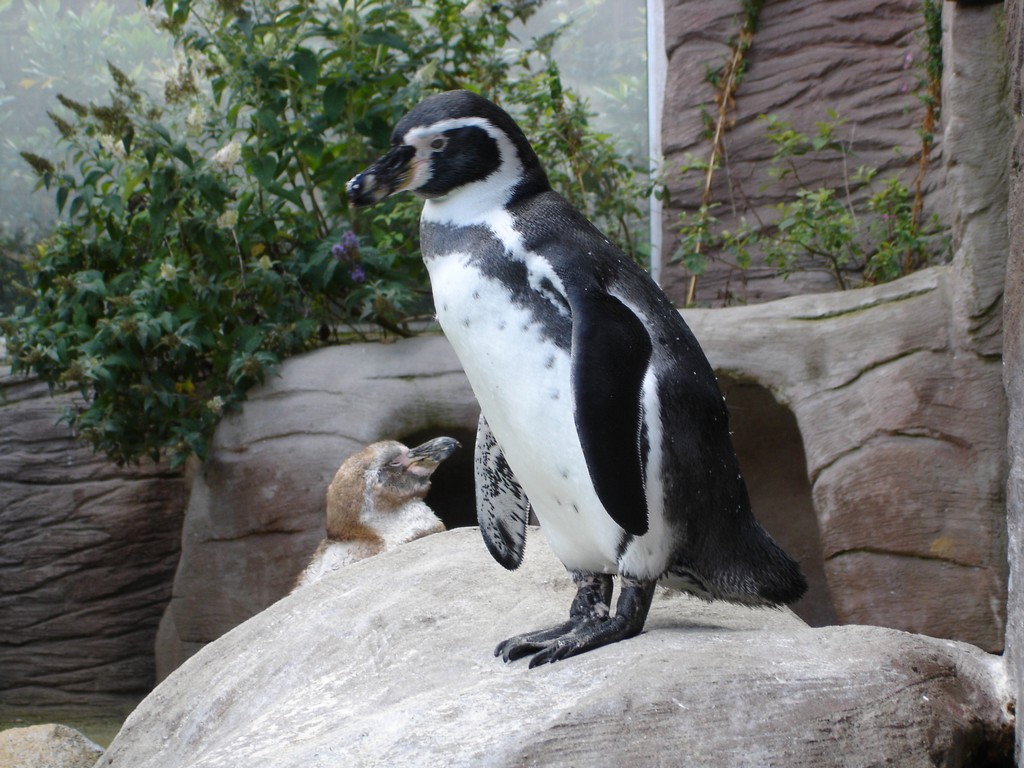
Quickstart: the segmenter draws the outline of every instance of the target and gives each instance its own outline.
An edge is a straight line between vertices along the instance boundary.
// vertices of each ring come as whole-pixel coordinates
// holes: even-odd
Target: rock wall
[[[876,624],[971,642],[991,651],[1003,645],[1006,579],[1003,489],[1005,474],[1005,408],[1000,385],[1001,361],[976,359],[956,347],[951,320],[956,277],[949,266],[924,271],[887,285],[855,291],[795,297],[747,307],[683,311],[719,374],[759,382],[793,411],[802,436],[821,539],[824,572],[839,622]]]
[[[1012,121],[1012,141],[1008,167],[1010,180],[1008,213],[1010,252],[1006,273],[1003,322],[1004,328],[1004,378],[1009,405],[1009,473],[1007,485],[1008,549],[1011,577],[1009,586],[1006,655],[1017,701],[1024,699],[1024,169],[1024,50],[1024,1],[1007,0],[1006,12],[1008,70],[1011,87],[1010,110]],[[1016,737],[1017,765],[1024,765],[1024,723],[1018,722]]]
[[[826,110],[833,109],[848,122],[840,138],[853,137],[849,173],[862,163],[899,174],[904,184],[912,185],[920,143],[918,133],[925,110],[916,92],[922,73],[923,16],[921,0],[838,0],[810,3],[795,0],[764,2],[735,103],[734,122],[724,136],[727,160],[715,177],[712,200],[722,204],[714,213],[731,229],[740,219],[732,208],[754,210],[746,218],[774,221],[774,205],[792,196],[796,181],[774,182],[767,174],[767,162],[773,152],[757,116],[774,113],[791,121],[797,130],[814,133],[814,122],[828,119]],[[685,178],[678,172],[689,154],[706,161],[711,147],[700,110],[715,114],[714,90],[706,79],[707,69],[722,66],[743,19],[742,1],[665,0],[665,36],[668,64],[662,135],[666,179],[670,196],[663,221],[666,258],[671,257],[677,245],[678,213],[699,208],[704,174],[691,173]],[[757,302],[809,292],[835,290],[832,279],[820,271],[798,272],[784,281],[758,261],[742,272],[714,262],[698,283],[697,306]],[[806,156],[798,159],[800,179],[808,187],[843,187],[842,163]],[[925,183],[927,212],[945,213],[941,135],[937,134]],[[684,304],[689,277],[678,264],[665,264],[663,283],[679,305]]]
[[[72,405],[72,396],[50,397],[45,383],[11,376],[5,370],[0,375],[0,663],[0,697],[6,705],[118,705],[139,699],[152,688],[155,673],[152,649],[159,617],[168,598],[179,551],[185,493],[182,475],[151,464],[120,469],[94,453],[57,422],[61,409]]]

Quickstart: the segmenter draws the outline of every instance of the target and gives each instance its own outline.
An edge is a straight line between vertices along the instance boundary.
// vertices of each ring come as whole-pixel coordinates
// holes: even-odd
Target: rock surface
[[[852,140],[851,171],[863,163],[897,175],[911,187],[921,142],[918,133],[925,112],[916,90],[923,75],[923,20],[920,0],[849,0],[815,3],[781,0],[763,5],[735,103],[735,122],[725,134],[726,164],[715,176],[712,200],[723,205],[714,212],[728,229],[735,229],[738,219],[731,207],[752,207],[761,221],[775,220],[774,205],[791,197],[798,185],[793,177],[777,183],[768,176],[768,161],[774,149],[764,137],[765,128],[757,116],[774,113],[791,121],[797,130],[813,134],[816,121],[826,120],[830,108],[847,121],[838,137]],[[703,184],[703,173],[678,174],[688,154],[706,161],[711,149],[701,111],[703,106],[715,118],[714,88],[706,81],[706,71],[722,66],[743,19],[746,3],[736,0],[710,3],[699,0],[665,0],[665,40],[668,64],[662,136],[670,201],[664,216],[664,255],[671,256],[677,244],[678,212],[699,208]],[[711,263],[698,284],[697,303],[757,302],[813,291],[835,290],[833,279],[820,271],[798,272],[785,281],[760,264],[739,272],[721,263]],[[809,155],[797,159],[800,179],[809,188],[842,186],[843,165],[828,155],[819,160]],[[927,212],[946,212],[942,165],[943,139],[938,130],[925,183]],[[684,304],[689,277],[679,265],[672,264],[663,271],[665,286],[677,303]],[[997,52],[1002,46],[988,42]]]
[[[808,628],[788,612],[702,603],[677,593],[660,592],[642,636],[532,671],[522,662],[504,665],[490,651],[506,635],[563,620],[573,593],[570,580],[534,529],[523,568],[507,574],[487,554],[476,530],[462,529],[428,537],[354,565],[284,599],[204,649],[161,684],[130,717],[97,766],[152,768],[236,766],[523,766],[527,765],[652,766],[687,764],[707,766],[935,765],[962,766],[986,756],[1005,756],[1011,748],[1006,679],[1001,660],[964,644],[867,627]]]
[[[1009,220],[1010,258],[1007,266],[1004,300],[1004,378],[1009,404],[1009,469],[1007,486],[1008,550],[1011,575],[1009,591],[1006,654],[1018,701],[1024,700],[1024,169],[1024,74],[1024,1],[1010,0],[1006,3],[1007,32],[1006,49],[1009,60],[1011,91],[1010,103],[1013,128],[1009,167],[1010,183],[1008,215]],[[1024,742],[1024,722],[1017,725],[1017,747],[1018,765],[1022,764],[1021,746]]]
[[[70,394],[51,398],[45,383],[8,375],[5,368],[0,374],[0,630],[0,696],[6,705],[134,703],[151,689],[154,680],[153,643],[160,614],[167,601],[180,547],[182,515],[186,499],[182,477],[165,466],[117,467],[74,438],[67,427],[57,423],[61,410],[73,403]]]
[[[104,750],[75,729],[59,724],[45,724],[0,731],[0,768],[92,768]]]
[[[839,622],[881,625],[967,641],[995,652],[1003,647],[1006,576],[1003,488],[1005,473],[1005,405],[1001,388],[1001,361],[970,354],[958,346],[950,319],[956,286],[951,267],[922,271],[894,283],[857,291],[796,297],[748,307],[683,311],[719,375],[757,381],[793,411],[802,436],[820,533],[825,576]]]

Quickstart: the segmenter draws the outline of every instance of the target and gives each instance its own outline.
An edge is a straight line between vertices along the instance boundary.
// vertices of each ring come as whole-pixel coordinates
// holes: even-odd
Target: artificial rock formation
[[[869,627],[808,628],[787,611],[703,603],[679,593],[659,592],[643,635],[531,671],[524,660],[506,665],[491,654],[494,645],[508,635],[563,620],[574,591],[570,580],[535,528],[529,535],[525,565],[509,574],[490,558],[476,530],[460,529],[420,539],[342,570],[282,600],[201,651],[167,679],[132,714],[96,768],[232,768],[236,766],[503,766],[548,765],[613,766],[813,766],[832,765],[967,766],[1007,757],[1013,745],[1005,673],[1001,661],[969,645]]]
[[[138,701],[154,684],[153,644],[159,617],[170,595],[170,585],[179,552],[185,489],[180,474],[158,465],[119,468],[93,452],[58,421],[62,409],[74,403],[70,394],[51,398],[45,383],[16,376],[0,374],[0,672],[0,698],[8,705],[69,704],[122,707]]]
[[[958,348],[950,319],[956,291],[953,268],[934,268],[882,287],[853,292],[791,298],[753,307],[683,312],[731,392],[752,380],[792,410],[803,442],[813,507],[798,507],[800,477],[768,491],[778,456],[770,436],[760,436],[759,470],[768,482],[751,486],[754,510],[781,542],[808,563],[816,605],[807,613],[831,622],[876,624],[972,642],[990,651],[1002,648],[1006,578],[1002,485],[1005,477],[1005,417],[998,360],[982,361]],[[366,442],[434,429],[437,434],[463,429],[466,456],[478,410],[448,342],[436,335],[398,343],[322,350],[285,363],[279,377],[253,393],[242,414],[230,418],[218,431],[209,460],[194,482],[174,595],[161,627],[157,651],[160,678],[201,647],[283,596],[323,534],[323,491],[338,459]]]
[[[1006,229],[1007,163],[1011,116],[1007,107],[1008,76],[1002,45],[1004,18],[1002,5],[946,4],[943,10],[945,75],[943,83],[945,192],[952,204],[953,262],[883,286],[851,292],[795,297],[763,305],[684,313],[719,371],[758,381],[794,411],[803,439],[821,538],[826,577],[838,619],[845,623],[873,623],[969,641],[994,652],[1003,647],[1007,572],[1005,554],[1006,401],[1002,389],[1002,298],[1008,246]],[[850,10],[856,3],[828,4]]]
[[[803,440],[830,594],[839,622],[876,624],[968,641],[992,651],[1002,648],[1006,578],[1003,502],[1005,419],[999,360],[982,361],[957,348],[950,321],[954,296],[952,271],[937,267],[884,286],[845,293],[794,297],[751,307],[683,312],[720,374],[752,379],[771,391],[794,412]]]
[[[909,188],[915,176],[924,108],[918,94],[918,81],[924,77],[924,25],[921,0],[836,0],[820,3],[780,0],[763,4],[725,136],[726,158],[713,180],[713,201],[723,204],[713,212],[733,231],[740,220],[731,207],[753,207],[749,220],[774,221],[776,204],[791,199],[798,186],[843,188],[844,180],[865,164],[899,176]],[[704,173],[678,174],[688,156],[707,161],[711,148],[703,114],[717,118],[716,89],[708,82],[707,73],[725,64],[749,3],[738,0],[665,0],[665,42],[668,64],[662,132],[669,200],[663,221],[666,260],[671,257],[678,241],[678,213],[700,207]],[[752,268],[740,271],[727,267],[725,261],[712,262],[698,283],[697,304],[749,303],[838,287],[823,270],[798,271],[785,280],[756,260]],[[830,108],[846,121],[836,136],[852,151],[845,167],[833,152],[799,157],[799,179],[774,180],[767,173],[772,151],[759,115],[774,114],[793,123],[796,130],[813,135],[815,122],[827,120]],[[941,132],[937,132],[924,185],[927,212],[945,213],[946,206],[942,161],[946,150]],[[664,282],[671,297],[684,304],[689,278],[678,264],[665,264]],[[1001,40],[989,41],[987,50],[979,40],[975,51],[982,56],[1002,51]]]
[[[1024,118],[1024,1],[1010,0],[1006,5],[1006,48],[1011,87],[1010,110],[1012,129],[1010,161],[1007,165],[1010,177],[1008,210],[1010,255],[1007,267],[1004,300],[1004,378],[1009,408],[1008,431],[1008,453],[1009,467],[1007,489],[1008,549],[1011,577],[1009,586],[1006,655],[1014,694],[1019,702],[1024,696]],[[1018,766],[1023,764],[1024,723],[1018,722],[1016,738]]]

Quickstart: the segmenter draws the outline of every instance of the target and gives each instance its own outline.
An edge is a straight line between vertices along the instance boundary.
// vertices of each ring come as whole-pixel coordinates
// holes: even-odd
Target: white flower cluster
[[[104,151],[116,158],[122,160],[126,159],[127,155],[123,142],[108,134],[102,134],[99,138],[100,145]]]
[[[241,158],[241,146],[238,141],[232,140],[227,144],[220,148],[212,157],[212,162],[217,166],[224,170],[228,170],[237,164]]]
[[[207,118],[207,113],[202,104],[194,104],[190,110],[185,122],[187,128],[192,134],[196,135],[200,134]]]
[[[227,209],[217,218],[217,225],[222,228],[230,229],[234,228],[238,220],[238,211],[233,209]]]

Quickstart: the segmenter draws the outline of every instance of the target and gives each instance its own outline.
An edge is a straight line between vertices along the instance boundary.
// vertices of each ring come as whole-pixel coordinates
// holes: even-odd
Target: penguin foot
[[[606,575],[582,574],[574,577],[579,587],[571,609],[569,621],[555,627],[515,636],[500,643],[493,653],[508,662],[533,654],[529,668],[560,660],[637,635],[642,631],[653,597],[656,584],[623,577],[615,617],[608,614],[607,601],[611,593],[611,577]]]

